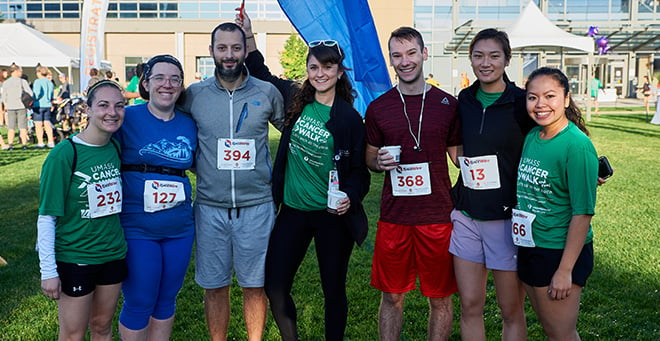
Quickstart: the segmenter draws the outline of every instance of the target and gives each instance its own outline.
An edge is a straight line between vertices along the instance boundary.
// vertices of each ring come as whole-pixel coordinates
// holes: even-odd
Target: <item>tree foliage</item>
[[[289,79],[300,81],[306,76],[306,62],[305,58],[307,53],[307,47],[303,40],[296,34],[292,33],[285,43],[284,49],[280,54],[280,61],[283,68],[285,76]]]

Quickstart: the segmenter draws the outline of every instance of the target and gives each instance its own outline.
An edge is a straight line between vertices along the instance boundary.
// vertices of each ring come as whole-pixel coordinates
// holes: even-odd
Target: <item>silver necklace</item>
[[[421,104],[417,135],[414,134],[412,130],[411,123],[409,117],[407,113],[407,107],[402,93],[400,90],[399,84],[397,84],[397,89],[403,104],[404,115],[406,118],[408,124],[408,128],[409,132],[415,143],[413,150],[420,152],[422,151],[421,144],[421,132],[425,99],[427,90],[426,83],[424,83],[422,98],[422,102]]]

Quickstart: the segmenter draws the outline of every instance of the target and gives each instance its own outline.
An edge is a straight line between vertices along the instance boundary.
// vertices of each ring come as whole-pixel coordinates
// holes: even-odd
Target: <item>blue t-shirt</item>
[[[46,78],[39,78],[33,82],[33,88],[34,100],[33,107],[38,108],[50,108],[52,104],[53,94],[54,90],[54,86],[52,82]]]
[[[192,190],[189,178],[155,173],[145,173],[125,170],[122,174],[123,186],[123,201],[121,221],[127,239],[153,239],[191,235],[194,233],[194,223],[192,209]],[[122,164],[146,164],[152,166],[162,166],[179,169],[188,169],[192,167],[197,146],[197,132],[196,125],[190,117],[177,111],[172,120],[164,121],[149,113],[146,103],[126,108],[124,123],[115,136],[121,145],[122,155]],[[185,195],[185,202],[175,207],[150,213],[144,211],[145,180],[175,181],[183,183]]]

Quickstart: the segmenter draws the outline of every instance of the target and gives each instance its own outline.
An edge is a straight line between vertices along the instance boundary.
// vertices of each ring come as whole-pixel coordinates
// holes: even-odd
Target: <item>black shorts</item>
[[[558,268],[564,249],[551,249],[536,247],[531,248],[525,247],[518,247],[518,275],[522,282],[534,287],[544,287],[549,285],[554,274]],[[593,243],[585,244],[574,266],[572,273],[572,282],[577,285],[584,287],[587,279],[592,272],[594,263],[593,248]]]
[[[90,265],[82,265],[71,263],[57,262],[57,269],[60,279],[62,292],[71,297],[82,297],[94,291],[97,285],[109,285],[121,283],[126,278],[128,273],[125,259],[113,261],[107,263]]]

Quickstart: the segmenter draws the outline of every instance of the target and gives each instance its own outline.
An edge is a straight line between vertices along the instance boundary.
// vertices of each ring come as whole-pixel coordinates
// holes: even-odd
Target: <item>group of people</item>
[[[348,312],[346,281],[353,244],[361,245],[367,235],[368,222],[362,202],[370,187],[370,172],[385,172],[372,264],[371,285],[382,292],[378,333],[382,340],[398,340],[402,330],[404,301],[419,279],[420,291],[429,301],[428,339],[448,339],[452,325],[452,295],[458,291],[461,299],[461,336],[467,340],[486,339],[483,318],[488,270],[492,271],[503,320],[502,339],[526,340],[524,301],[526,293],[550,340],[579,340],[576,327],[581,290],[594,265],[590,220],[594,213],[597,178],[597,157],[577,108],[570,97],[568,79],[559,69],[542,68],[531,73],[523,91],[508,79],[505,70],[512,56],[507,34],[490,28],[479,32],[470,45],[470,61],[477,81],[461,91],[457,98],[425,82],[422,65],[429,55],[419,31],[405,26],[394,30],[388,41],[389,61],[398,77],[398,84],[368,105],[364,120],[353,107],[355,92],[346,74],[344,49],[333,39],[311,41],[306,59],[307,77],[301,84],[272,75],[256,45],[249,16],[241,9],[234,23],[222,23],[212,31],[209,52],[216,65],[215,75],[184,89],[182,64],[170,55],[158,55],[146,62],[138,84],[140,96],[148,102],[126,107],[121,87],[107,79],[88,88],[88,128],[51,151],[43,165],[38,225],[38,246],[44,295],[58,300],[61,339],[82,339],[89,325],[93,339],[110,339],[112,318],[121,290],[124,298],[118,323],[122,340],[166,340],[171,333],[178,291],[182,285],[195,240],[195,280],[204,290],[204,310],[211,340],[226,340],[230,307],[229,292],[234,274],[243,294],[243,309],[249,341],[262,339],[268,303],[283,340],[299,340],[296,306],[291,292],[297,271],[313,239],[324,298],[326,340],[343,340]],[[283,133],[272,166],[268,144],[269,123]],[[447,160],[460,168],[460,177],[452,189]],[[194,206],[186,170],[194,170],[197,180]],[[329,197],[338,195],[338,203],[328,210]]]
[[[58,104],[70,97],[70,87],[65,74],[59,74],[60,86],[56,89],[52,73],[47,67],[41,66],[36,67],[37,79],[30,85],[20,66],[13,63],[8,70],[3,69],[0,75],[0,126],[7,125],[7,143],[0,134],[0,147],[4,150],[12,150],[16,132],[18,128],[20,142],[23,149],[28,149],[28,131],[29,121],[34,127],[34,134],[36,138],[36,148],[53,148],[55,144],[54,129],[55,113]]]

